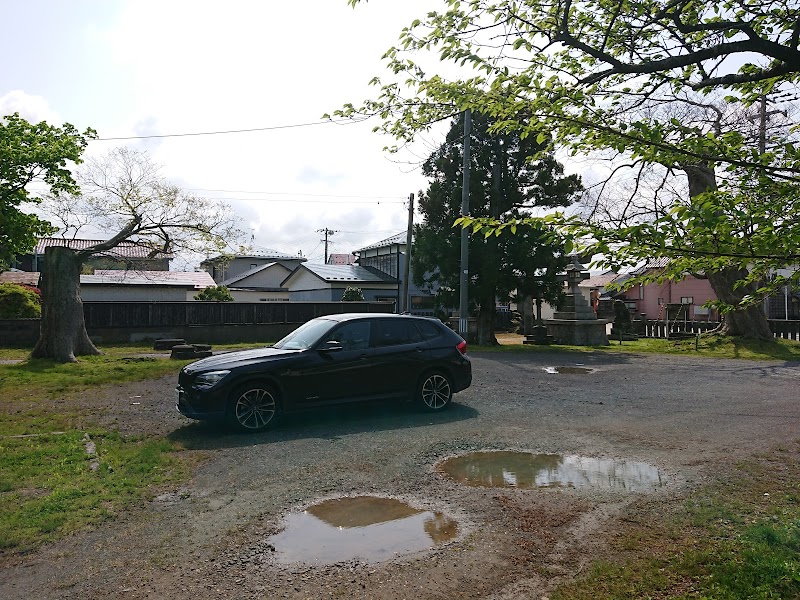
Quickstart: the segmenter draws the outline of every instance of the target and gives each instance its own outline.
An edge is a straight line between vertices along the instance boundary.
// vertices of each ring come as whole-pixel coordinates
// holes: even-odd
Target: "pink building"
[[[661,283],[653,283],[635,286],[625,291],[621,297],[633,312],[644,315],[647,320],[685,320],[718,321],[719,317],[716,310],[702,307],[704,303],[717,298],[708,280],[696,278],[687,274],[684,279],[678,281],[666,280]],[[649,271],[656,271],[666,265],[666,259],[657,259],[645,265],[636,274]]]

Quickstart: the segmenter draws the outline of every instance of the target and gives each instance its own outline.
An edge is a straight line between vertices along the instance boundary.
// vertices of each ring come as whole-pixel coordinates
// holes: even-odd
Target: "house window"
[[[662,298],[658,298],[658,304],[659,306],[663,306],[664,304],[664,299]]]
[[[635,311],[637,308],[637,303],[634,301],[626,301],[624,303],[627,309]]]
[[[681,297],[680,302],[682,304],[693,304],[693,297]]]
[[[642,300],[644,299],[644,286],[640,284],[639,287],[639,299]]]

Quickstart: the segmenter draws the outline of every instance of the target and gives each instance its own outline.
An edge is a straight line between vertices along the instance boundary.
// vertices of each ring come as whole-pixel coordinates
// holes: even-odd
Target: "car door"
[[[298,405],[310,406],[356,400],[368,394],[368,390],[371,323],[367,318],[344,322],[322,338],[312,351],[314,355],[312,361],[299,375],[306,380],[306,388],[310,392]],[[336,341],[342,349],[330,350],[325,348],[328,342]]]
[[[427,346],[414,323],[413,319],[406,318],[378,319],[374,321],[372,329],[372,348],[370,378],[376,396],[406,396],[412,392],[415,387],[420,374],[425,367],[429,358]]]

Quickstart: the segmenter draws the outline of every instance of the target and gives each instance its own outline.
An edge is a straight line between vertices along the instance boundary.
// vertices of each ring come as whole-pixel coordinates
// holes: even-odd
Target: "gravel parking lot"
[[[107,388],[75,401],[91,406],[102,421],[127,433],[164,433],[179,441],[202,462],[191,481],[179,489],[164,490],[151,502],[92,531],[74,536],[32,554],[6,561],[0,576],[0,598],[415,598],[479,598],[508,599],[544,597],[560,579],[574,577],[602,552],[607,534],[633,513],[654,510],[677,501],[694,486],[723,473],[735,473],[736,460],[800,438],[800,364],[698,359],[672,356],[607,354],[473,353],[473,387],[457,395],[449,410],[433,415],[395,406],[352,407],[288,416],[273,430],[257,435],[233,434],[185,419],[174,411],[174,378]],[[280,563],[268,538],[281,529],[284,517],[323,499],[365,495],[398,498],[420,509],[439,512],[458,522],[457,536],[431,549],[381,562],[352,561],[325,566]],[[523,489],[466,487],[442,476],[433,466],[442,459],[474,450],[514,450],[638,461],[658,467],[664,485],[651,491],[586,488]],[[546,366],[590,368],[590,373],[547,373]]]

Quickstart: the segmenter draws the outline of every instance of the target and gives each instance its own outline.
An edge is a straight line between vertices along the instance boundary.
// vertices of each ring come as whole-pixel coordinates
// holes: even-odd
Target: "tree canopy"
[[[78,186],[71,173],[70,166],[81,162],[81,156],[88,142],[96,133],[88,128],[83,134],[68,123],[59,128],[43,122],[33,125],[15,113],[0,119],[0,271],[7,267],[16,256],[30,251],[35,245],[37,237],[53,233],[54,229],[48,222],[33,214],[22,211],[23,205],[40,202],[40,195],[30,189],[36,183],[51,193],[77,193]]]
[[[375,128],[405,141],[437,122],[467,108],[492,116],[495,130],[551,142],[579,156],[602,156],[610,160],[604,182],[623,179],[633,187],[619,195],[613,219],[604,223],[594,208],[574,218],[550,216],[543,223],[560,226],[617,266],[650,257],[674,258],[663,277],[678,277],[687,272],[707,275],[725,308],[743,312],[781,283],[781,279],[764,280],[776,267],[796,264],[800,240],[795,187],[800,181],[800,146],[791,125],[764,144],[767,116],[782,109],[774,104],[797,90],[800,74],[800,6],[787,1],[701,3],[694,0],[638,0],[610,4],[604,0],[561,1],[537,0],[442,0],[442,10],[429,12],[402,30],[399,42],[384,55],[393,80],[373,79],[379,94],[359,105],[346,104],[337,115],[378,117],[382,122]],[[762,135],[754,138],[726,116],[755,108]],[[462,223],[494,234],[520,222],[465,219]],[[751,311],[751,317],[762,323],[737,331],[763,337],[770,335],[763,317]],[[429,54],[449,64],[435,72],[427,69]],[[645,170],[662,170],[653,180],[641,176]],[[798,270],[787,282],[797,284]]]

